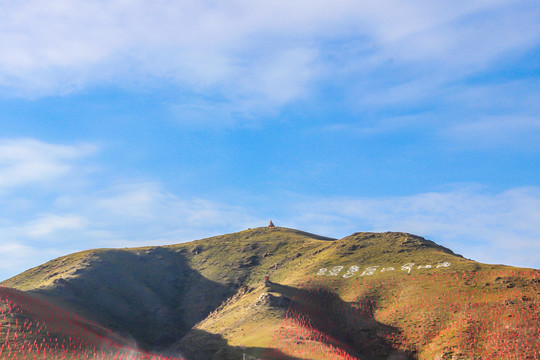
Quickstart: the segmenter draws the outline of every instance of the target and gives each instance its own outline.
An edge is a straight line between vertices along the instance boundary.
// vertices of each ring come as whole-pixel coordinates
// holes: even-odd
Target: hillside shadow
[[[198,329],[194,329],[176,345],[175,350],[179,351],[186,359],[193,360],[234,360],[243,359],[244,353],[247,359],[263,359],[263,355],[269,349],[258,347],[247,347],[233,346],[229,345],[226,339],[219,335],[206,332]],[[289,360],[304,360],[300,358],[290,356],[278,350],[272,349],[272,359]],[[173,351],[171,354],[175,354]]]
[[[195,324],[203,319],[226,299],[236,292],[236,285],[226,286],[207,279],[198,272],[190,268],[185,256],[182,252],[162,247],[142,249],[138,252],[119,250],[107,250],[97,251],[86,265],[76,270],[72,277],[55,280],[53,287],[39,289],[32,292],[54,299],[82,315],[122,335],[135,340],[140,347],[147,349],[166,348],[185,335]]]
[[[233,279],[228,284],[221,284],[210,280],[189,266],[188,257],[198,256],[198,250],[188,254],[186,249],[179,250],[163,247],[154,247],[134,250],[99,250],[94,252],[91,258],[67,277],[56,279],[51,287],[38,289],[33,292],[55,300],[85,317],[134,341],[143,349],[169,349],[181,339],[189,340],[188,333],[197,343],[192,346],[182,346],[182,352],[188,352],[203,348],[205,354],[211,354],[216,359],[236,358],[242,349],[227,345],[226,340],[218,336],[191,329],[238,291],[239,282]],[[304,315],[309,321],[309,326],[346,345],[344,349],[352,355],[366,359],[387,359],[391,354],[395,360],[412,358],[412,354],[399,352],[392,341],[388,341],[389,335],[398,334],[399,330],[378,322],[373,317],[373,308],[369,309],[369,299],[362,299],[357,303],[347,303],[331,292],[323,289],[311,288],[299,289],[270,282],[270,289],[292,300],[289,310]],[[261,354],[269,349],[261,348],[247,348],[246,353]],[[277,351],[271,359],[295,359]],[[198,360],[197,355],[192,353],[193,358],[188,355],[189,360]]]
[[[368,297],[363,297],[354,302],[345,302],[336,294],[326,289],[314,287],[306,288],[296,288],[275,283],[268,283],[269,290],[279,293],[291,299],[287,316],[300,319],[303,326],[310,327],[327,335],[341,344],[341,348],[353,356],[368,360],[391,359],[396,360],[417,358],[413,352],[399,350],[397,341],[401,331],[397,328],[377,321],[374,317],[376,303],[375,299]]]

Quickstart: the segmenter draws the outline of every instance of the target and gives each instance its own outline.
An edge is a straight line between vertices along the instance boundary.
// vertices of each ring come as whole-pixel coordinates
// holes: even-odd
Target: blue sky
[[[105,1],[32,0],[21,2],[0,2],[0,240],[0,280],[58,256],[87,248],[170,244],[265,225],[270,218],[277,224],[339,238],[357,231],[402,231],[422,235],[477,261],[540,268],[540,5],[536,0],[422,1],[226,1],[109,0]]]

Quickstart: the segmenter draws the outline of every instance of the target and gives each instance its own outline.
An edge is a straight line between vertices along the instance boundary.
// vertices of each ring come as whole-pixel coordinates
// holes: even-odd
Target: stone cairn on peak
[[[271,228],[275,227],[275,226],[271,220],[270,221],[268,227]]]

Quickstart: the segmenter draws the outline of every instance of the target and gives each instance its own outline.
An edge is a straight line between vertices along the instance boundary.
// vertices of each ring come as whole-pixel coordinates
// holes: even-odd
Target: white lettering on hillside
[[[446,262],[437,263],[434,268],[431,264],[423,265],[417,265],[414,263],[408,263],[401,266],[400,271],[407,271],[408,274],[410,274],[412,270],[417,269],[418,270],[423,269],[444,268],[452,266],[450,263],[445,261]],[[316,274],[318,276],[338,276],[342,271],[345,267],[343,266],[335,266],[330,269],[324,268],[320,268]],[[366,267],[364,271],[360,275],[360,277],[367,276],[371,276],[375,274],[381,266],[375,265],[377,266],[370,266]],[[350,267],[342,276],[344,278],[350,278],[354,276],[360,271],[360,267],[355,265]],[[382,267],[379,272],[397,271],[394,267]]]
[[[347,272],[342,276],[345,278],[349,278],[353,276],[359,271],[359,267],[357,266],[351,266]]]

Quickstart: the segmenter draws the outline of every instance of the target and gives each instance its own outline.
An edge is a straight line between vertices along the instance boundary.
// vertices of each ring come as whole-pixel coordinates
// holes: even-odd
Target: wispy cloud
[[[0,195],[4,188],[11,187],[22,186],[30,184],[47,184],[64,176],[73,173],[74,165],[77,161],[97,151],[97,147],[89,144],[69,145],[59,145],[51,144],[32,139],[9,139],[7,140],[0,140]]]
[[[540,83],[532,79],[512,80],[508,81],[496,80],[490,84],[466,84],[462,82],[458,84],[446,85],[436,79],[411,81],[404,84],[363,95],[356,92],[357,102],[368,109],[378,108],[382,109],[357,118],[345,122],[322,125],[319,131],[328,131],[345,136],[353,136],[362,137],[406,132],[416,134],[427,133],[431,139],[435,139],[447,149],[457,150],[486,150],[503,149],[515,151],[537,151],[540,126],[540,104],[536,100],[540,95]],[[411,101],[411,97],[419,99]]]
[[[80,217],[71,215],[45,214],[37,219],[32,221],[24,226],[25,229],[28,236],[32,238],[42,238],[53,235],[57,235],[58,232],[64,230],[78,230],[85,227],[85,221]]]
[[[0,86],[6,94],[32,95],[65,93],[101,83],[116,84],[164,81],[175,83],[205,103],[208,96],[221,98],[235,108],[249,106],[249,110],[256,113],[260,108],[272,109],[316,93],[321,81],[355,82],[356,92],[365,104],[378,105],[383,98],[388,102],[415,102],[433,94],[433,89],[472,73],[483,70],[511,54],[517,57],[538,44],[540,37],[539,9],[535,1],[430,1],[410,2],[394,0],[372,1],[266,1],[204,2],[182,1],[102,1],[90,2],[55,0],[44,3],[35,0],[0,4],[0,53]]]
[[[226,204],[208,199],[194,197],[190,198],[182,198],[164,189],[159,183],[141,182],[128,182],[109,187],[84,198],[62,199],[61,203],[65,206],[70,203],[79,203],[82,199],[87,205],[81,208],[84,214],[90,218],[96,229],[107,231],[115,237],[115,242],[120,240],[124,243],[135,242],[143,243],[149,241],[156,242],[179,242],[189,240],[193,240],[193,236],[206,236],[224,231],[238,230],[250,226],[257,218],[240,205]],[[114,218],[114,222],[109,221]]]
[[[540,138],[540,117],[493,116],[466,123],[461,123],[448,128],[444,131],[443,135],[453,140],[460,146],[479,148],[505,148],[510,147],[529,148],[535,150],[540,150],[540,145],[537,140]]]
[[[292,218],[291,222],[297,226],[317,231],[330,236],[340,234],[344,236],[356,231],[402,231],[422,235],[478,261],[490,263],[500,263],[540,268],[537,256],[540,252],[540,229],[537,224],[540,223],[540,189],[535,187],[509,189],[499,193],[489,193],[477,188],[464,187],[447,192],[418,194],[409,196],[378,198],[331,198],[319,200],[300,199],[293,210],[300,215]]]
[[[380,117],[376,119],[366,119],[360,123],[353,122],[345,123],[337,123],[324,126],[320,130],[326,133],[337,133],[343,136],[351,136],[360,137],[373,136],[395,132],[404,131],[409,131],[421,128],[426,129],[433,120],[434,115],[429,113],[424,114]]]

